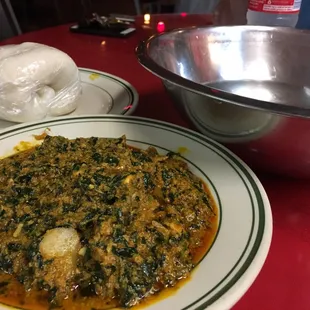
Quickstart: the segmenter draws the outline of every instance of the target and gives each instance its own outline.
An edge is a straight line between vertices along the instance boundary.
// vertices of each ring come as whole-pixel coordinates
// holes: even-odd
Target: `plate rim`
[[[131,116],[124,116],[108,114],[104,115],[65,116],[54,119],[37,121],[29,123],[20,124],[4,129],[0,131],[0,137],[9,138],[13,132],[21,133],[26,132],[41,125],[47,125],[53,123],[60,124],[67,121],[69,123],[75,120],[79,121],[83,120],[89,122],[96,121],[109,121],[114,122],[117,120],[134,122],[141,125],[150,126],[152,123],[157,125],[161,129],[173,131],[176,133],[184,133],[197,143],[197,140],[203,141],[205,147],[212,146],[230,159],[242,171],[249,182],[256,198],[258,193],[261,205],[258,210],[262,209],[264,216],[264,223],[260,239],[256,246],[256,241],[259,230],[256,234],[254,243],[247,258],[238,269],[237,273],[232,278],[213,298],[205,300],[205,295],[182,309],[182,310],[189,309],[201,310],[207,307],[214,309],[226,309],[233,306],[241,297],[253,282],[259,273],[267,257],[271,243],[272,233],[272,217],[270,205],[267,195],[261,183],[254,173],[241,159],[219,143],[192,130],[173,124],[154,119]],[[260,215],[258,220],[259,226],[261,221]],[[201,305],[194,305],[202,301]],[[234,284],[239,284],[239,288]],[[208,147],[213,151],[213,148]],[[27,129],[24,131],[20,130]]]
[[[127,91],[130,96],[130,102],[128,106],[129,108],[125,110],[120,114],[116,114],[119,115],[132,115],[135,111],[138,105],[139,101],[139,95],[135,87],[130,83],[124,79],[117,76],[104,71],[83,67],[78,67],[78,71],[93,73],[98,74],[104,78],[108,78],[122,85],[123,88]],[[107,114],[101,114],[104,115],[113,115],[115,114],[110,114],[110,110]],[[88,82],[88,83],[92,84],[92,81]],[[109,92],[108,94],[111,96]],[[83,81],[80,82],[83,83]],[[113,110],[113,105],[112,108]],[[83,115],[78,115],[81,116]],[[74,117],[76,116],[71,116]]]

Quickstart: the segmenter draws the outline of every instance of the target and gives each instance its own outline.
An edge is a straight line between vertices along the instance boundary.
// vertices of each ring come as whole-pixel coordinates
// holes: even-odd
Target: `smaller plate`
[[[132,115],[138,104],[139,96],[135,88],[126,81],[116,76],[100,71],[84,68],[79,68],[81,82],[82,84],[82,94],[78,101],[77,109],[67,116],[92,115],[102,115],[106,114],[121,115]],[[17,124],[9,121],[0,120],[0,130]],[[51,116],[48,116],[44,119],[51,119]]]
[[[116,76],[103,72],[85,68],[79,68],[80,76],[83,92],[79,100],[77,109],[69,115],[84,115],[103,114],[126,115],[131,115],[137,106],[139,97],[137,92],[133,86],[126,81]]]

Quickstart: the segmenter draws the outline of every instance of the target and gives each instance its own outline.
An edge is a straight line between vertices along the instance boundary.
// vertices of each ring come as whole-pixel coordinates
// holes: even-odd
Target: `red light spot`
[[[164,32],[165,30],[165,23],[161,21],[159,23],[158,21],[157,27],[157,31],[160,32]]]
[[[133,107],[131,106],[133,105],[129,105],[125,107],[124,106],[123,110],[127,110]]]
[[[187,13],[183,12],[179,14],[183,17],[186,17],[187,15]]]

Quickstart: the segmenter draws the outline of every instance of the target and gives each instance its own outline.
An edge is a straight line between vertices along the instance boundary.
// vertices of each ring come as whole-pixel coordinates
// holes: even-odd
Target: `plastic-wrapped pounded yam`
[[[40,120],[48,115],[53,116],[65,115],[75,110],[77,105],[77,100],[81,94],[81,86],[78,68],[72,59],[65,53],[57,49],[41,44],[27,42],[19,45],[11,45],[0,47],[0,118],[15,122],[23,122],[36,120]]]

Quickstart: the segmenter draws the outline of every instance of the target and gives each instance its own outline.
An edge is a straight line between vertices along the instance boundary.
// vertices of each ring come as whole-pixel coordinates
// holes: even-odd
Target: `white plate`
[[[0,133],[1,156],[7,154],[21,141],[34,140],[32,135],[41,133],[48,127],[53,135],[62,135],[69,138],[97,136],[104,137],[119,137],[125,133],[130,144],[143,148],[153,145],[161,152],[176,151],[181,147],[187,150],[183,155],[193,172],[203,179],[208,185],[212,192],[219,209],[219,229],[215,240],[211,248],[194,271],[190,279],[174,294],[147,307],[148,310],[201,310],[206,308],[214,310],[222,310],[229,309],[246,291],[255,279],[263,265],[269,249],[272,235],[272,217],[269,203],[265,191],[256,176],[242,161],[221,145],[195,132],[180,127],[154,120],[131,117],[111,116],[83,116],[79,117],[61,118],[52,120],[20,125],[8,129]]]
[[[126,81],[116,76],[103,72],[85,68],[79,68],[83,91],[82,95],[79,101],[78,107],[71,115],[100,114],[131,115],[137,107],[139,97],[137,92],[133,86]]]
[[[131,115],[135,110],[138,104],[139,96],[135,88],[126,81],[116,76],[103,72],[86,68],[79,68],[81,82],[82,84],[82,94],[78,101],[77,109],[67,116],[90,115],[101,115],[105,114],[122,115]],[[0,129],[3,129],[17,124],[16,123],[0,120]],[[47,116],[46,119],[51,119],[52,117]]]

